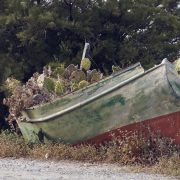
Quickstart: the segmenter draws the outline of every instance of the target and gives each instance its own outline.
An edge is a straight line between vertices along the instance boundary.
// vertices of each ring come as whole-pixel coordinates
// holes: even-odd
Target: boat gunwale
[[[148,74],[153,71],[163,66],[165,66],[165,67],[170,64],[170,62],[166,61],[167,62],[162,62],[162,63],[144,72],[140,73],[139,74],[132,77],[124,81],[101,93],[86,100],[82,102],[76,104],[59,112],[54,113],[45,117],[39,118],[31,119],[27,117],[26,118],[24,122],[26,122],[35,123],[48,121],[54,118],[58,117],[75,110],[76,109],[90,103],[95,100],[100,98],[111,92],[115,91],[115,90],[124,86],[135,80],[140,78],[147,74]],[[165,68],[166,70],[167,72],[167,69]]]
[[[176,98],[180,98],[177,94],[177,93],[169,79],[167,72],[166,74],[166,78],[172,92]],[[175,75],[179,75],[177,74],[173,72],[174,74]],[[167,70],[167,65],[166,67],[166,72]]]
[[[33,110],[46,106],[50,104],[52,104],[57,101],[61,99],[66,97],[67,96],[71,95],[78,94],[78,93],[90,88],[91,87],[103,82],[107,80],[111,79],[127,72],[138,67],[138,66],[141,67],[142,67],[141,63],[139,62],[121,71],[107,77],[97,82],[93,83],[86,87],[78,90],[76,91],[71,92],[67,94],[61,96],[55,99],[54,101],[45,103],[41,105],[38,105],[30,107],[25,109],[25,111],[28,110]]]

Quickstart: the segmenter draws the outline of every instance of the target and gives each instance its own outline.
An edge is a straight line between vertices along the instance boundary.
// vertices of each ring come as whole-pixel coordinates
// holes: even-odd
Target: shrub
[[[81,69],[87,70],[86,71],[90,69],[91,65],[91,61],[87,58],[83,58],[85,59],[81,60]]]
[[[64,85],[62,80],[59,80],[55,82],[55,93],[59,96],[63,94],[64,92]]]
[[[47,89],[48,91],[53,92],[55,91],[55,80],[54,79],[49,77],[45,77],[43,87]]]
[[[79,82],[78,88],[81,89],[87,87],[89,84],[87,81],[83,80]]]

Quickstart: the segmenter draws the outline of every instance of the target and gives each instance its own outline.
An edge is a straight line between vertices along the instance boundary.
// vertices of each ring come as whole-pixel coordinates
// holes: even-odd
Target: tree
[[[180,54],[180,9],[178,0],[106,0],[48,0],[0,0],[0,65],[4,67],[0,71],[0,87],[7,76],[13,76],[25,81],[36,71],[41,71],[43,66],[52,60],[56,60],[68,64],[72,63],[79,64],[81,59],[84,44],[85,40],[91,43],[91,57],[93,66],[109,74],[112,64],[118,65],[124,68],[139,61],[147,68],[159,63],[164,58],[171,60],[176,59]]]

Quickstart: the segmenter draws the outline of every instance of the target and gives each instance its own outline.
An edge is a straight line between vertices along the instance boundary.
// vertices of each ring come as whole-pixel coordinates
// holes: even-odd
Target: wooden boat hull
[[[133,137],[134,135],[137,137],[141,138],[141,137],[149,139],[150,138],[166,138],[170,140],[171,139],[173,144],[177,144],[180,145],[180,111],[171,114],[165,115],[151,119],[121,127],[102,134],[82,142],[83,143],[78,143],[75,145],[94,145],[98,146],[103,144],[114,140],[118,138],[118,139],[122,139],[128,136]]]
[[[76,104],[71,104],[72,100],[63,107],[62,103],[58,113],[56,108],[52,109],[53,105],[49,105],[25,111],[23,114],[24,121],[18,122],[21,131],[26,140],[30,142],[49,142],[47,141],[63,142],[73,144],[87,141],[96,143],[103,140],[107,140],[106,137],[109,137],[108,132],[115,131],[120,128],[130,130],[137,130],[142,129],[140,125],[144,124],[146,128],[151,127],[158,131],[158,126],[152,125],[154,121],[159,123],[161,129],[159,133],[164,136],[175,138],[178,144],[180,127],[179,122],[179,113],[177,119],[172,120],[171,124],[175,123],[175,130],[169,135],[165,129],[169,128],[168,118],[169,115],[180,111],[180,79],[170,63],[166,62],[144,73],[140,72],[133,76],[121,81],[119,76],[119,83],[117,82],[113,84],[113,79],[104,86],[99,86],[99,82],[97,85],[97,89],[94,94],[83,92],[82,98],[79,98],[79,104],[78,101],[78,94],[76,94]],[[168,117],[164,120],[159,120],[164,115]],[[51,114],[53,110],[55,113]],[[93,140],[95,136],[96,141]],[[103,90],[98,92],[102,88]]]

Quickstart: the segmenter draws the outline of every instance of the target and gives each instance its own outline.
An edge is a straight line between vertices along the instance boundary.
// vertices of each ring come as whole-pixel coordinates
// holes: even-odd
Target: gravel
[[[38,161],[34,160],[20,159],[5,158],[0,160],[0,180],[57,180],[66,180],[64,179],[73,180],[97,180],[95,179],[102,180],[158,180],[174,180],[178,178],[163,176],[163,175],[143,173],[136,173],[132,172],[128,167],[120,167],[116,165],[102,164],[93,164],[85,163],[87,164],[72,162],[66,162],[62,161],[58,162],[48,161]]]

